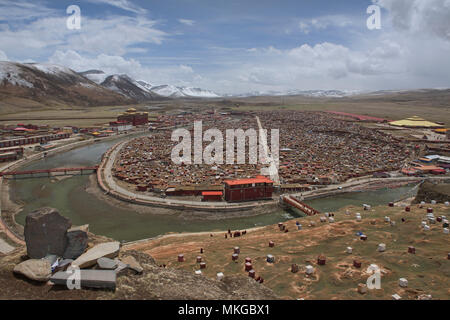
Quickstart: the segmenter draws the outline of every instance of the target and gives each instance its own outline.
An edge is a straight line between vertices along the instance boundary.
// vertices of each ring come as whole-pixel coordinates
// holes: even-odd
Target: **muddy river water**
[[[152,237],[170,232],[192,232],[234,229],[243,229],[271,224],[294,218],[295,214],[278,209],[273,212],[256,216],[218,220],[185,220],[173,215],[169,216],[138,212],[121,206],[120,208],[86,191],[90,184],[89,176],[75,176],[63,179],[45,178],[36,178],[11,180],[11,199],[24,205],[22,211],[17,214],[16,221],[24,225],[25,217],[31,211],[44,206],[48,206],[56,208],[65,216],[71,219],[73,225],[89,224],[92,232],[110,237],[119,240],[130,241]],[[411,185],[392,189],[380,189],[373,191],[349,193],[330,197],[305,201],[321,212],[332,211],[348,205],[361,205],[365,203],[372,205],[384,204],[403,198],[408,195],[413,195],[414,190]],[[55,155],[21,168],[25,170],[95,165],[99,163],[104,152],[120,140],[116,139],[97,143]]]

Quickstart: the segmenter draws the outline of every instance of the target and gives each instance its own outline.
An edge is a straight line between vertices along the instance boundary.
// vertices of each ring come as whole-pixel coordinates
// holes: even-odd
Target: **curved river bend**
[[[22,210],[16,216],[16,221],[23,225],[26,215],[33,210],[45,206],[55,207],[75,225],[89,224],[92,232],[119,240],[132,241],[152,237],[170,232],[193,232],[235,229],[243,229],[271,224],[291,219],[296,216],[292,213],[288,213],[280,209],[274,212],[251,217],[236,218],[223,220],[185,220],[172,216],[155,215],[148,213],[139,213],[131,209],[118,208],[86,191],[89,184],[89,176],[75,176],[59,180],[47,178],[23,179],[11,180],[11,197],[13,201],[25,204]],[[385,204],[403,197],[411,192],[411,185],[394,189],[381,189],[373,191],[344,194],[327,198],[317,199],[306,202],[322,212],[336,210],[347,205],[360,205],[367,203],[372,205]],[[131,138],[127,137],[97,143],[52,156],[24,167],[24,170],[42,169],[69,166],[86,166],[98,164],[104,152],[120,140]]]

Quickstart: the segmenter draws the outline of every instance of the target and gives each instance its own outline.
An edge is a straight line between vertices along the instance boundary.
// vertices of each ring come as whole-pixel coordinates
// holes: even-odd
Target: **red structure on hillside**
[[[232,180],[228,180],[224,181],[225,187],[225,200],[228,202],[253,201],[257,200],[270,199],[272,198],[273,188],[273,181],[265,177],[256,177],[258,178],[244,179]]]
[[[375,122],[387,122],[390,120],[386,119],[380,118],[364,115],[361,115],[350,113],[341,112],[335,111],[325,111],[328,113],[347,117],[355,119],[360,121]]]
[[[133,108],[129,108],[125,113],[121,114],[119,114],[117,118],[117,122],[125,123],[129,123],[133,125],[133,126],[144,125],[148,123],[148,113],[146,112],[138,112]]]

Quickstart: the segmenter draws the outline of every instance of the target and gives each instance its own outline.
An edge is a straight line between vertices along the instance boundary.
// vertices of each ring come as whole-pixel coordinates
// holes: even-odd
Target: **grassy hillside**
[[[429,294],[438,299],[450,299],[450,260],[446,260],[450,245],[450,236],[443,233],[443,226],[438,223],[431,226],[431,230],[426,232],[420,227],[422,219],[426,216],[426,208],[419,208],[416,204],[408,214],[402,207],[381,206],[365,212],[361,208],[347,207],[351,214],[347,215],[344,209],[335,213],[335,223],[321,223],[318,216],[298,219],[303,226],[302,230],[297,230],[294,220],[286,223],[289,233],[281,232],[276,224],[251,231],[242,237],[225,239],[224,232],[215,234],[212,238],[210,234],[174,235],[142,243],[131,245],[128,249],[136,249],[152,255],[158,263],[193,272],[200,269],[195,257],[201,255],[208,266],[202,273],[213,279],[218,271],[228,275],[247,274],[244,270],[244,258],[250,257],[257,275],[264,278],[264,284],[281,297],[287,299],[390,299],[393,294],[397,293],[404,299],[415,299],[421,294]],[[382,269],[381,290],[371,290],[363,296],[357,292],[358,283],[365,283],[369,275],[366,271],[369,264],[376,264]],[[439,204],[433,206],[435,216],[444,214],[450,217],[450,208]],[[241,253],[237,262],[233,262],[231,258],[234,246],[239,246]],[[326,266],[317,265],[317,257],[321,254],[326,255]],[[306,276],[305,271],[306,265],[312,265],[315,269],[314,276]],[[398,284],[399,278],[406,278],[409,282],[408,288],[401,288]],[[299,273],[293,273],[289,270],[294,262],[300,266]],[[377,252],[378,243],[385,243],[387,248],[385,252]],[[266,263],[266,254],[274,255],[275,263]],[[384,216],[389,216],[397,225],[392,226],[384,221]],[[183,253],[187,262],[181,263],[177,262],[177,255]],[[365,242],[355,234],[361,230],[368,238]],[[362,268],[354,268],[353,259],[361,260]],[[416,247],[416,254],[407,253],[409,245]],[[355,218],[356,211],[362,214],[362,222],[357,222]],[[353,247],[353,253],[348,255],[345,251],[348,246]],[[275,241],[275,248],[268,247],[269,241]],[[204,253],[200,255],[200,248],[204,248]],[[317,226],[308,226],[313,221]]]

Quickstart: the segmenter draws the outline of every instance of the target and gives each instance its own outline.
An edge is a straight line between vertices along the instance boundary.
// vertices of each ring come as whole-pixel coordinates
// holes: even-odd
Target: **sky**
[[[328,89],[366,91],[450,87],[450,0],[293,0],[122,0],[46,1],[0,0],[0,60],[49,63],[64,65],[79,72],[97,68],[108,74],[126,74],[138,80],[144,80],[154,85],[168,84],[204,88],[223,94],[295,90],[324,90]],[[65,10],[72,5],[80,7],[81,21],[79,29],[69,29],[66,24],[72,13]],[[369,30],[366,22],[373,12],[367,13],[367,8],[372,5],[380,7],[380,28]]]

